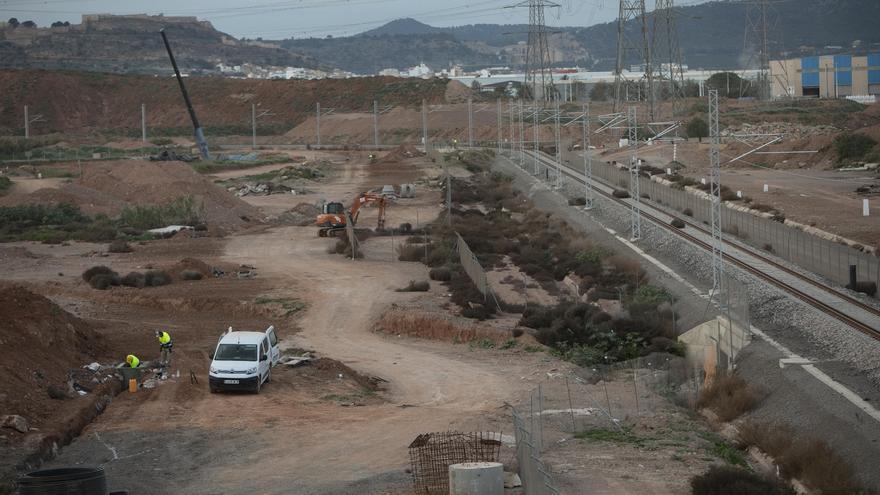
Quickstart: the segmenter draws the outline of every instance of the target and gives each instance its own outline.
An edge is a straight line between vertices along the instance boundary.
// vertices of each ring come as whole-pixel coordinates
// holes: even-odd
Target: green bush
[[[877,141],[866,135],[860,134],[843,133],[837,136],[833,142],[839,161],[844,162],[857,161],[861,160],[877,145]]]
[[[4,176],[0,176],[0,193],[4,192],[11,188],[12,184],[12,182],[8,177]]]
[[[203,204],[197,202],[193,196],[185,196],[176,199],[167,205],[137,205],[124,208],[120,216],[120,220],[123,224],[136,229],[145,230],[163,227],[170,225],[195,225],[201,223],[204,215],[204,209]]]

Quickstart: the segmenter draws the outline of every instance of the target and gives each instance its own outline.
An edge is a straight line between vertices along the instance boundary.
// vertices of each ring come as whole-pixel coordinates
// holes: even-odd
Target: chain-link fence
[[[700,393],[708,376],[703,363],[690,359],[662,354],[654,354],[629,361],[582,368],[573,373],[549,373],[547,379],[531,392],[527,400],[513,409],[513,419],[516,432],[517,459],[525,493],[531,495],[570,493],[582,493],[582,487],[567,489],[564,480],[550,471],[547,466],[571,462],[565,447],[572,437],[588,437],[590,432],[606,432],[625,434],[632,426],[651,416],[661,416],[678,407],[696,408]]]
[[[761,217],[750,212],[732,208],[724,208],[722,216],[722,230],[740,241],[768,252],[826,278],[837,285],[846,286],[850,285],[850,267],[855,266],[858,281],[876,283],[880,288],[880,257],[839,242],[835,242],[807,232],[797,227],[786,225],[783,217]],[[707,223],[711,222],[710,202],[705,198],[684,190],[679,190],[643,177],[640,181],[640,191],[643,197],[698,222]],[[629,187],[629,172],[607,163],[596,161],[592,164],[594,176],[613,186],[625,189]]]
[[[500,307],[498,300],[492,291],[486,274],[476,256],[471,250],[463,238],[456,232],[456,244],[460,259],[460,262],[465,271],[476,287],[483,295],[485,301],[489,302],[490,300],[494,303],[496,307]]]

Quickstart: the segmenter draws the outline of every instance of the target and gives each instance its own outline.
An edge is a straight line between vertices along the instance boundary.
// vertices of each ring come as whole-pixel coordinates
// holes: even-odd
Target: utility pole
[[[592,158],[590,152],[590,137],[591,133],[590,122],[590,110],[589,103],[584,103],[583,108],[584,117],[583,124],[583,139],[584,165],[585,187],[585,210],[591,210],[594,206],[594,201],[592,185],[593,178],[592,171]]]
[[[562,189],[561,159],[561,149],[560,126],[560,113],[559,98],[557,95],[554,100],[555,102],[555,114],[554,118],[555,136],[555,151],[556,173],[556,189]]]
[[[496,100],[497,108],[497,131],[498,135],[497,142],[497,151],[498,155],[501,155],[503,148],[503,128],[502,103],[500,98]]]
[[[524,147],[525,143],[524,132],[525,132],[524,125],[524,101],[520,98],[518,107],[519,111],[519,126],[520,148],[520,165],[523,169],[525,166],[525,152]]]
[[[638,134],[637,111],[637,107],[629,107],[627,117],[629,145],[630,151],[630,185],[631,207],[631,241],[639,241],[641,237],[640,185],[639,175],[640,169],[640,165],[638,157]]]
[[[681,111],[680,107],[684,96],[684,79],[676,18],[674,7],[674,0],[656,0],[654,15],[653,42],[652,56],[654,60],[662,60],[660,67],[661,77],[665,72],[669,98],[672,104],[672,110],[673,118],[677,118]]]
[[[317,146],[321,147],[321,109],[320,102],[316,102],[316,132]]]
[[[711,139],[710,164],[711,170],[710,179],[711,183],[710,190],[712,234],[713,243],[712,260],[713,287],[711,293],[714,297],[721,291],[723,276],[723,249],[721,213],[722,211],[720,165],[720,134],[718,90],[709,90],[709,132]]]
[[[560,4],[547,0],[525,0],[511,6],[511,8],[528,7],[529,11],[529,28],[525,62],[525,86],[531,90],[531,96],[534,102],[541,102],[542,106],[550,103],[554,93],[548,37],[548,33],[545,22],[545,8],[559,8]]]
[[[467,103],[468,119],[468,147],[473,149],[474,141],[474,133],[473,124],[474,126],[473,117],[473,102],[471,97],[468,97]]]
[[[373,106],[373,117],[374,139],[374,148],[378,151],[379,143],[379,120],[378,101],[374,99]]]
[[[44,122],[43,116],[41,114],[35,115],[31,118],[29,111],[29,106],[24,104],[24,113],[25,135],[25,139],[29,139],[30,135],[30,124],[38,122]]]
[[[208,144],[203,131],[189,97],[185,84],[181,75],[172,51],[170,44],[163,28],[160,32],[170,60],[184,100],[194,128],[194,138],[199,148],[202,159],[206,160],[210,160],[210,154]]]
[[[539,173],[539,154],[540,150],[539,139],[539,105],[533,105],[533,110],[532,114],[533,120],[534,148],[534,174],[536,177]]]
[[[257,135],[257,119],[258,119],[264,116],[272,115],[269,110],[265,110],[258,114],[256,113],[257,108],[257,104],[252,103],[252,149],[255,150],[257,149],[257,145],[256,141]]]
[[[146,106],[142,102],[141,107],[141,113],[142,135],[142,142],[145,143],[147,142],[146,116]]]
[[[428,152],[428,111],[427,104],[425,98],[422,101],[422,116],[423,138],[423,143],[426,155]]]
[[[514,157],[514,152],[516,145],[515,128],[514,105],[514,100],[510,99],[508,102],[509,133],[509,143],[510,155],[511,161]]]
[[[615,71],[615,98],[613,111],[616,112],[621,105],[622,99],[622,89],[626,82],[623,72],[626,65],[630,60],[629,54],[633,52],[638,55],[638,61],[644,65],[644,78],[648,87],[647,99],[649,104],[649,118],[654,121],[654,100],[652,56],[648,36],[647,18],[645,4],[645,0],[620,0],[618,23],[617,59]],[[630,20],[635,20],[639,23],[641,33],[640,40],[632,40],[626,33],[626,22]]]

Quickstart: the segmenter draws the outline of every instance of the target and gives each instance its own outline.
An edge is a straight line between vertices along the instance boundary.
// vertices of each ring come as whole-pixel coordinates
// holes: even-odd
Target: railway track
[[[732,243],[726,242],[725,260],[766,282],[801,300],[850,327],[876,340],[880,340],[880,325],[869,323],[849,313],[861,311],[880,320],[879,310],[835,289],[803,275],[757,252]],[[671,215],[658,208],[643,203],[642,216],[648,220],[704,250],[712,251],[711,244],[693,234],[670,225]],[[797,287],[793,284],[767,273],[751,264],[749,258],[756,260],[788,275],[799,283],[806,284],[819,290],[825,295],[824,300]],[[631,207],[631,200],[617,198],[612,195],[613,187],[594,178],[592,190],[608,199],[626,207]],[[564,164],[559,168],[564,175],[584,185],[586,179],[582,172]],[[697,224],[686,221],[688,228],[710,237],[710,233]],[[544,156],[538,155],[538,159],[545,167],[556,169],[556,163]],[[858,310],[848,312],[844,309],[836,306],[848,306]],[[528,151],[527,156],[534,160],[534,152]]]

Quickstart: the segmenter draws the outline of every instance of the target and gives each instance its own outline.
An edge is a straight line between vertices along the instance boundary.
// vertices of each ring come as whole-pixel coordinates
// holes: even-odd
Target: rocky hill
[[[389,67],[401,68],[424,62],[436,70],[455,64],[470,68],[491,65],[522,66],[522,43],[527,40],[527,25],[495,25],[485,24],[438,28],[410,19],[399,19],[378,28],[348,38],[284,40],[280,45],[347,70],[370,73]],[[880,3],[875,0],[802,0],[797,2],[776,2],[771,9],[770,47],[775,56],[796,56],[850,50],[855,43],[854,51],[880,51],[880,34],[874,20],[880,17]],[[748,58],[743,55],[746,6],[741,2],[715,1],[676,9],[683,62],[693,68],[738,68]],[[612,70],[616,61],[617,21],[586,27],[553,27],[555,33],[550,36],[551,56],[556,66],[577,65],[595,70]],[[631,20],[625,29],[638,40],[639,24]]]
[[[315,61],[294,52],[274,46],[242,41],[216,30],[209,22],[186,17],[86,15],[81,24],[43,28],[16,26],[5,23],[0,31],[0,68],[21,68],[64,69],[127,73],[170,73],[171,68],[159,31],[164,27],[175,51],[175,55],[182,70],[189,73],[212,73],[218,64],[235,65],[246,63],[263,66],[289,66],[313,68],[318,65]]]

